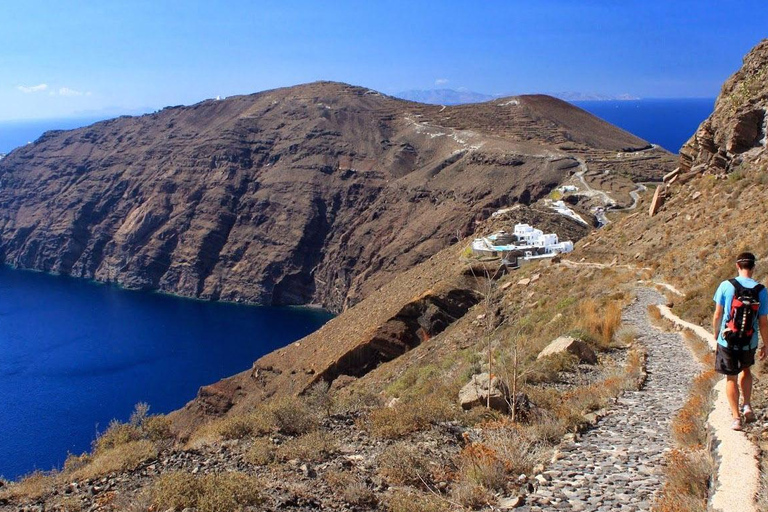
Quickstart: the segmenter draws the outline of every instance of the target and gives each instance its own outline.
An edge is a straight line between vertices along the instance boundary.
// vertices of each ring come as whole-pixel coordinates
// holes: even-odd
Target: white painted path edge
[[[759,472],[757,460],[757,448],[749,441],[744,433],[731,430],[732,417],[725,393],[725,379],[720,379],[714,388],[716,394],[713,409],[708,418],[708,422],[716,438],[719,442],[715,450],[720,460],[716,485],[711,504],[714,510],[748,512],[758,512],[755,501],[759,485]],[[689,329],[708,343],[714,351],[716,343],[712,334],[702,327],[685,321],[673,314],[668,306],[660,305],[659,309],[663,317],[668,319],[676,324]]]

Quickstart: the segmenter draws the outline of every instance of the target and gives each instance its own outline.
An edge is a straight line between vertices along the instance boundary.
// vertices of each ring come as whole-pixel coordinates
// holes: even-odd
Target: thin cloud
[[[62,96],[71,97],[85,96],[89,96],[92,94],[89,92],[84,92],[78,91],[67,87],[63,87],[58,90],[58,95]]]
[[[48,85],[44,83],[40,83],[42,84],[31,86],[24,86],[20,85],[16,87],[18,90],[26,94],[29,94],[43,91],[47,89]]]
[[[435,85],[437,86],[446,85],[448,82],[449,84],[449,79],[445,78],[439,78],[435,80]]]

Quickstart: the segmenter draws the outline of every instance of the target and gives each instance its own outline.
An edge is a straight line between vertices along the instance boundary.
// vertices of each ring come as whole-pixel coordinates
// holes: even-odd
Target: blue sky
[[[768,1],[654,1],[561,1],[557,0],[495,1],[258,1],[136,0],[66,1],[4,0],[0,6],[0,120],[129,113],[214,98],[325,79],[367,86],[390,94],[409,89],[462,88],[489,94],[576,91],[656,97],[715,97],[723,81],[740,66],[742,56],[768,34]]]

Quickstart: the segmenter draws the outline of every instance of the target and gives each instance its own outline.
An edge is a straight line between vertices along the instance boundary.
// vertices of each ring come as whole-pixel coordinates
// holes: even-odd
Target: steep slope
[[[483,104],[444,108],[397,100],[366,89],[335,83],[317,83],[174,108],[139,117],[123,117],[68,132],[48,132],[33,144],[14,151],[0,162],[0,257],[7,264],[194,297],[271,304],[317,303],[337,312],[355,303],[392,278],[473,230],[476,222],[498,206],[531,202],[545,195],[578,167],[580,160],[647,148],[649,144],[564,102],[544,96],[509,98]],[[645,151],[633,172],[636,178],[653,179],[670,170],[671,156],[659,150]]]
[[[696,132],[681,150],[680,168],[684,172],[706,172],[716,174],[735,170],[744,160],[764,151],[768,132],[768,117],[765,112],[768,107],[768,40],[763,40],[744,57],[742,68],[726,81],[717,100],[714,111],[710,117],[702,123]]]

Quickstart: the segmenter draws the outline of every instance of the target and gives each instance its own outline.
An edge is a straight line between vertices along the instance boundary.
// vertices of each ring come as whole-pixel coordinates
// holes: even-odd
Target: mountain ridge
[[[544,96],[523,96],[496,103],[444,108],[401,101],[366,88],[331,82],[315,83],[175,107],[137,117],[121,117],[67,132],[47,132],[34,143],[15,150],[0,162],[0,258],[11,265],[199,298],[279,305],[316,303],[337,312],[358,301],[402,269],[412,266],[474,229],[474,220],[490,208],[534,201],[549,194],[578,164],[579,158],[619,151],[649,150],[649,144],[566,103]],[[641,164],[638,179],[658,179],[671,160],[664,151],[653,152],[654,160]]]

